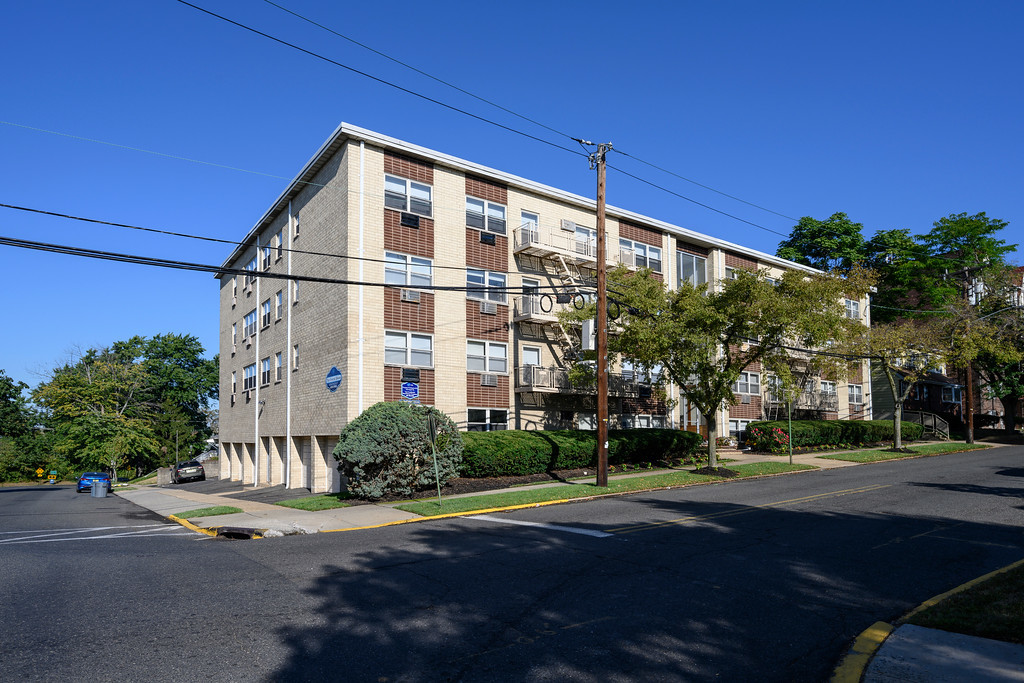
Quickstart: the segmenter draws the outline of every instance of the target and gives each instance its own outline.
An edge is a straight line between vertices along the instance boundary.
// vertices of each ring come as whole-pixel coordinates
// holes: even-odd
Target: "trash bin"
[[[91,497],[103,498],[107,497],[108,489],[108,482],[104,480],[93,480],[91,488]]]

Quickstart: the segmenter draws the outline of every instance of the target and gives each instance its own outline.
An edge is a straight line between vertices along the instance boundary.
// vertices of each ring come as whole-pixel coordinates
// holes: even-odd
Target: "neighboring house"
[[[567,363],[588,341],[582,328],[562,327],[556,313],[569,303],[553,294],[574,292],[596,269],[596,201],[342,123],[223,263],[226,268],[246,269],[246,275],[220,275],[220,477],[256,484],[280,484],[319,492],[339,490],[340,482],[332,452],[341,428],[376,401],[412,400],[436,406],[466,430],[595,428],[595,388],[570,383]],[[718,283],[734,269],[768,269],[776,278],[786,269],[814,270],[623,209],[607,208],[609,262],[649,268],[666,282]],[[609,412],[615,428],[669,427],[705,432],[703,418],[668,384],[668,402],[658,399],[659,369],[635,367],[626,359],[610,371]],[[866,362],[849,384],[810,380],[805,409],[830,418],[871,418],[871,394]],[[752,365],[735,385],[737,404],[718,416],[734,435],[773,413],[769,378]],[[868,323],[867,299],[847,302],[848,315]],[[331,281],[294,280],[302,275]]]
[[[964,423],[964,401],[965,388],[956,378],[940,372],[929,372],[926,376],[918,380],[912,388],[903,406],[904,412],[921,412],[932,413],[944,419],[951,427],[959,429]],[[875,419],[893,419],[895,404],[888,381],[882,369],[873,364],[871,378],[874,396],[873,411]],[[902,380],[896,390],[901,391],[907,386]]]

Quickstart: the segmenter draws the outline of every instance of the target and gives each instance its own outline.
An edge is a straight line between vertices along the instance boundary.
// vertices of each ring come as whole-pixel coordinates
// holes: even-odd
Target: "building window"
[[[300,219],[299,214],[297,211],[293,216],[293,239],[299,237],[300,231]]]
[[[845,299],[845,305],[846,317],[851,319],[860,320],[860,302],[855,300]]]
[[[528,230],[532,232],[537,232],[539,228],[539,215],[535,213],[526,211],[521,211],[521,223],[520,227],[525,230]]]
[[[430,287],[432,283],[432,260],[393,252],[385,251],[385,283],[402,287]]]
[[[279,382],[282,380],[283,370],[283,355],[280,351],[275,354],[275,381]]]
[[[270,265],[271,261],[271,247],[269,244],[262,247],[262,261],[261,270],[269,270]]]
[[[293,346],[293,350],[292,363],[293,372],[298,370],[299,366],[299,345],[297,344]]]
[[[271,319],[271,312],[272,308],[270,299],[266,299],[261,306],[261,326],[265,328],[270,325]]]
[[[232,353],[234,353],[234,348],[237,343],[237,323],[232,323],[232,331],[231,335],[232,339]]]
[[[850,404],[863,404],[863,389],[861,384],[848,384],[848,399]]]
[[[271,380],[271,358],[268,357],[261,360],[261,386],[265,386],[269,384]]]
[[[596,256],[597,233],[596,229],[591,229],[577,225],[575,228],[575,249],[577,254],[592,256]]]
[[[385,175],[385,207],[415,214],[430,218],[432,214],[432,188],[428,185],[390,175]]]
[[[254,363],[244,367],[243,372],[244,376],[243,381],[243,391],[253,390],[256,386],[256,364]]]
[[[820,384],[820,388],[822,395],[827,396],[837,396],[837,386],[835,382],[831,381],[827,381],[823,380]]]
[[[238,275],[232,277],[232,306],[234,306],[236,302],[237,296],[237,289]]]
[[[276,249],[276,260],[280,260],[283,255],[283,231],[278,231],[275,236],[274,242]]]
[[[942,389],[942,402],[947,403],[961,403],[961,393],[959,387],[945,386]]]
[[[746,431],[751,421],[752,420],[738,419],[729,419],[729,433],[730,437],[736,438],[741,441],[745,440],[746,436]]]
[[[255,274],[257,267],[257,258],[255,255],[245,266],[246,273],[244,286],[247,288],[252,285],[256,278]]]
[[[256,331],[257,314],[255,309],[254,309],[245,315],[243,320],[244,324],[244,329],[243,338],[247,338],[255,335]]]
[[[385,331],[385,364],[392,365],[427,367],[432,367],[432,336],[412,333],[392,331]]]
[[[619,243],[620,254],[619,259],[621,263],[639,268],[649,268],[654,272],[662,272],[661,248],[642,243],[620,238]]]
[[[503,343],[480,341],[467,341],[467,371],[472,372],[506,374],[508,369],[507,345]]]
[[[292,284],[293,301],[293,305],[298,303],[299,299],[299,281],[295,280]]]
[[[236,371],[232,371],[231,376],[231,393],[234,394],[237,392],[237,375]]]
[[[677,252],[678,272],[678,283],[689,282],[695,287],[706,283],[707,279],[707,259],[702,257],[683,252]]]
[[[467,226],[477,229],[484,230],[498,234],[505,235],[507,230],[506,221],[506,210],[504,206],[472,197],[466,196],[466,220]]]
[[[541,347],[526,346],[522,346],[521,364],[524,366],[541,366]]]
[[[506,303],[506,285],[507,279],[506,274],[476,269],[467,269],[467,297],[471,299],[494,301],[500,303]]]
[[[282,318],[283,312],[283,290],[279,290],[275,295],[275,299],[276,319],[279,320]]]
[[[664,367],[660,364],[655,364],[648,369],[628,358],[623,358],[622,363],[622,376],[624,380],[631,382],[654,384],[660,380]]]
[[[743,394],[760,395],[760,377],[759,373],[741,372],[738,380],[733,386],[733,392],[739,394]]]
[[[508,421],[508,411],[503,409],[468,408],[467,413],[467,431],[485,431],[506,430]]]

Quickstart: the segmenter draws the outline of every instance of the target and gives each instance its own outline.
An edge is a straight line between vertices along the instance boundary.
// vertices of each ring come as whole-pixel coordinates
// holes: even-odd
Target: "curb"
[[[222,537],[232,539],[243,539],[247,540],[263,538],[269,532],[265,529],[259,529],[235,527],[217,527],[203,528],[175,515],[168,515],[167,519],[177,523],[193,531],[212,537]]]
[[[954,595],[962,592],[999,575],[1024,565],[1024,560],[1020,560],[983,575],[925,601],[896,621],[895,625],[884,622],[877,622],[861,633],[856,639],[833,673],[830,683],[857,683],[861,681],[868,665],[888,636],[899,626],[904,624],[912,617]]]

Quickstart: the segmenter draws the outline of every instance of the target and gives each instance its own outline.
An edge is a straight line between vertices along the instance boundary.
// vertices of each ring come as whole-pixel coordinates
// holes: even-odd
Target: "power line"
[[[477,95],[454,84],[431,74],[339,32],[331,28],[270,0],[263,0],[268,4],[341,38],[428,78],[475,99],[563,137],[574,139],[568,134],[558,130],[543,123],[516,112],[502,105]]]
[[[211,16],[258,35],[303,53],[413,96],[480,121],[500,128],[507,131],[570,153],[581,156],[587,156],[580,152],[511,127],[498,122],[443,102],[342,63],[325,56],[256,29],[183,0],[176,1]]]

